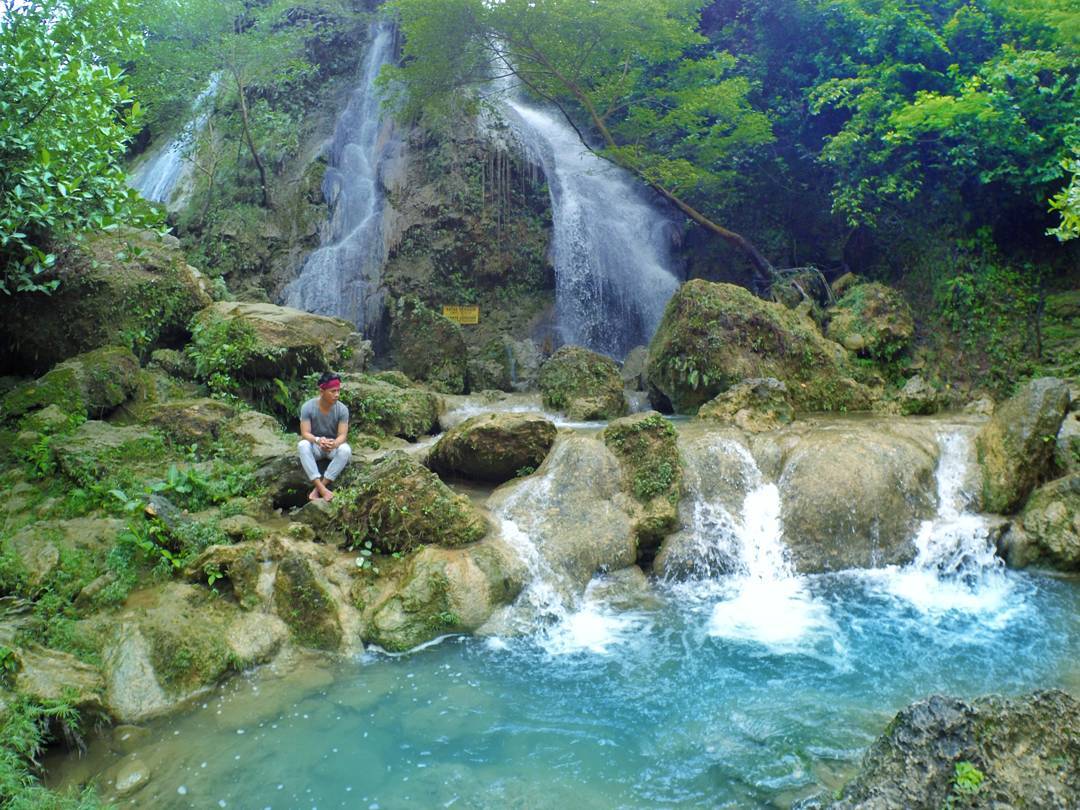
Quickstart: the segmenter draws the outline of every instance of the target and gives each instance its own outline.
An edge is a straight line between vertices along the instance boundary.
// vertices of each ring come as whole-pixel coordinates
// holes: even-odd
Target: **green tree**
[[[688,217],[738,248],[749,260],[763,286],[773,280],[774,268],[748,239],[713,220],[708,213],[714,192],[740,153],[768,142],[772,137],[767,118],[748,103],[749,82],[731,73],[735,62],[729,54],[711,52],[697,28],[701,0],[505,0],[496,4],[478,0],[395,0],[389,6],[398,16],[405,39],[403,65],[387,72],[387,85],[399,87],[398,102],[406,119],[470,108],[480,88],[509,75],[535,96],[556,105],[577,129],[587,147],[596,138],[599,154],[638,176]]]
[[[130,8],[128,0],[4,0],[0,5],[0,291],[52,291],[60,281],[47,272],[55,261],[48,244],[57,237],[83,230],[106,228],[122,223],[140,226],[158,225],[162,218],[127,186],[121,161],[129,138],[138,130],[140,111],[124,82],[123,71],[117,66],[141,46],[141,34],[126,30],[125,20]]]
[[[1061,191],[1050,200],[1050,207],[1060,215],[1060,224],[1056,227],[1049,230],[1047,234],[1056,236],[1061,242],[1080,237],[1080,146],[1073,149],[1073,158],[1062,160],[1062,167],[1071,174],[1070,183]]]

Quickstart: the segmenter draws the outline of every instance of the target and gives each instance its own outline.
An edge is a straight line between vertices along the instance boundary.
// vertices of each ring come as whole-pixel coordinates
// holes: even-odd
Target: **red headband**
[[[319,384],[319,389],[326,390],[339,389],[341,384],[339,379],[331,379],[325,383]]]

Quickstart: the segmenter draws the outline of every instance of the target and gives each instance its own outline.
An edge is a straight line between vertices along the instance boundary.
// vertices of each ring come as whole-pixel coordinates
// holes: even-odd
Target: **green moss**
[[[150,646],[150,658],[159,681],[165,689],[174,693],[181,693],[216,681],[231,667],[232,655],[224,639],[223,628],[215,622],[209,622],[203,616],[203,621],[187,622],[182,621],[170,622],[159,621],[142,628]]]
[[[657,497],[664,497],[673,504],[677,503],[681,493],[681,465],[677,445],[677,432],[670,422],[659,414],[654,413],[644,418],[619,420],[606,428],[603,435],[605,443],[617,456],[627,472],[631,490],[640,502],[645,503]]]
[[[374,377],[363,375],[349,375],[345,378],[341,392],[341,401],[350,409],[350,430],[356,432],[398,436],[412,440],[435,431],[440,406],[438,398],[430,392],[411,387],[406,387]]]
[[[383,552],[400,552],[412,550],[421,544],[460,546],[479,540],[488,532],[486,522],[465,496],[455,494],[433,473],[404,453],[394,452],[362,471],[353,483],[340,491],[334,501],[338,508],[337,519],[351,543],[358,545],[369,540]]]
[[[914,331],[914,321],[910,308],[899,293],[877,282],[855,285],[840,300],[832,311],[828,331],[829,337],[845,345],[857,334],[863,345],[857,350],[860,355],[886,362],[893,360],[908,347]]]
[[[622,382],[615,362],[607,357],[577,346],[564,346],[557,351],[541,367],[538,380],[544,406],[581,418],[602,419],[619,417],[627,411],[622,391]],[[582,410],[590,411],[586,416]]]
[[[461,327],[428,307],[418,299],[410,296],[398,300],[392,308],[391,347],[396,363],[405,374],[414,379],[425,381],[438,391],[459,394],[466,391],[466,348]]]
[[[275,601],[278,613],[289,627],[295,639],[302,645],[319,649],[335,650],[340,647],[342,636],[335,603],[315,576],[309,561],[297,554],[291,554],[280,562],[275,583]]]

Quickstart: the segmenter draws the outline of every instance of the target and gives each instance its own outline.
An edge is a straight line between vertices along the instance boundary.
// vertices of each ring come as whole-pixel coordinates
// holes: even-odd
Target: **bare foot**
[[[315,485],[320,498],[326,501],[332,500],[334,496],[332,492],[328,489],[324,483],[320,479]]]
[[[322,496],[325,501],[331,501],[334,497],[334,493],[329,489],[325,489]]]
[[[318,488],[314,488],[308,495],[308,499],[313,501],[321,498]]]

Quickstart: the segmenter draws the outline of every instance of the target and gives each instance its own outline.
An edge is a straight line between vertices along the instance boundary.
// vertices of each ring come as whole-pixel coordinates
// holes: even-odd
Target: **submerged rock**
[[[844,788],[840,798],[829,806],[835,810],[905,810],[912,808],[989,807],[1072,808],[1080,794],[1080,703],[1063,691],[1047,691],[1013,699],[996,696],[983,697],[970,701],[936,695],[901,710],[865,756],[858,776]]]
[[[428,461],[436,471],[478,480],[501,483],[510,479],[524,470],[534,471],[543,461],[556,437],[556,429],[553,423],[539,415],[519,413],[488,413],[475,416],[448,430],[435,446]]]
[[[649,350],[648,381],[666,397],[676,412],[693,413],[703,404],[743,379],[773,377],[787,384],[794,407],[804,410],[860,410],[868,408],[872,400],[869,390],[850,378],[846,353],[840,346],[822,336],[811,321],[778,304],[759,299],[742,287],[696,279],[685,283],[669,302]]]
[[[627,408],[618,366],[609,358],[578,346],[562,346],[540,368],[538,382],[544,406],[565,412],[569,418],[577,420],[601,420],[619,417],[626,413]]]
[[[424,381],[443,393],[460,394],[466,391],[467,351],[461,327],[413,298],[404,298],[392,308],[392,321],[390,335],[390,346],[396,365],[411,378]]]
[[[914,320],[909,306],[898,292],[878,282],[869,282],[850,287],[829,314],[830,318],[827,329],[828,337],[863,356],[886,361],[891,360],[907,348],[914,332]]]
[[[351,543],[358,544],[368,541],[386,553],[410,551],[420,545],[460,546],[479,540],[488,530],[487,522],[465,496],[454,493],[432,472],[404,452],[395,451],[358,473],[353,483],[339,490],[335,499],[336,518]]]
[[[1042,566],[1064,571],[1080,571],[1080,472],[1041,486],[1032,493],[1019,517],[1018,524],[1014,524],[1004,540],[1006,561],[1013,567]]]
[[[697,414],[699,418],[722,422],[729,422],[748,432],[756,433],[775,429],[794,420],[794,413],[787,388],[782,382],[774,378],[755,378],[740,382],[701,406]]]
[[[1056,437],[1068,408],[1070,400],[1068,385],[1054,378],[1040,378],[1029,381],[1011,398],[999,406],[975,439],[983,476],[982,487],[983,509],[990,512],[1009,513],[1019,507],[1027,496],[1045,476],[1053,457]]]
[[[109,346],[70,358],[33,382],[18,387],[6,393],[0,401],[0,421],[20,416],[31,411],[55,405],[66,414],[77,414],[90,418],[99,418],[111,412],[134,394],[138,386],[139,360],[126,348]]]
[[[804,573],[873,567],[910,562],[916,552],[913,541],[920,521],[931,517],[935,510],[935,457],[912,440],[876,429],[853,426],[804,434],[786,457],[779,483],[784,537],[797,571]]]

